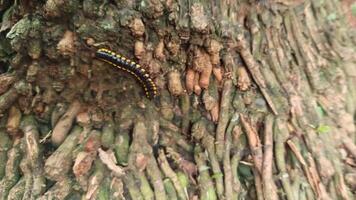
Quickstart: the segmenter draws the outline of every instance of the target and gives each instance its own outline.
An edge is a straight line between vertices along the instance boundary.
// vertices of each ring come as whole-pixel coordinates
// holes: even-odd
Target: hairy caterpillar
[[[155,84],[149,74],[138,64],[126,58],[107,49],[101,48],[96,53],[96,57],[118,68],[131,74],[136,77],[137,80],[142,84],[145,94],[149,99],[153,99],[157,94],[157,88]]]

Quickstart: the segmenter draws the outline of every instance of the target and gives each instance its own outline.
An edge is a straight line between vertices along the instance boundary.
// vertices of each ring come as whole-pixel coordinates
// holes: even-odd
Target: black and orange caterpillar
[[[96,57],[118,68],[131,74],[136,77],[136,78],[142,85],[144,90],[147,97],[147,98],[152,99],[156,97],[157,93],[157,88],[155,84],[150,76],[145,69],[144,69],[138,64],[118,54],[107,49],[102,48],[96,51]]]

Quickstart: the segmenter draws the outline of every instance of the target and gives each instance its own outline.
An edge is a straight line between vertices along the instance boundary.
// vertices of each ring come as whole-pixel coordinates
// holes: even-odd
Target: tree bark
[[[91,0],[76,1],[72,0],[16,1],[2,0],[0,4],[1,23],[0,36],[0,200],[13,199],[224,199],[292,200],[305,199],[354,199],[356,195],[356,146],[355,142],[356,90],[356,44],[355,29],[350,26],[352,17],[344,8],[352,10],[356,5],[347,1],[331,0],[226,0],[218,1],[196,0],[144,0],[140,1],[118,0],[107,1]],[[104,48],[115,52],[119,61],[104,62],[95,56],[96,51]],[[148,99],[150,88],[144,85],[147,81],[158,90],[157,98]]]

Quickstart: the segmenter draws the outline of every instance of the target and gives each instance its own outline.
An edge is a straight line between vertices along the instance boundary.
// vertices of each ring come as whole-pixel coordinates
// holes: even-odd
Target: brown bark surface
[[[1,0],[0,8],[0,200],[31,199],[101,199],[181,199],[224,200],[247,199],[287,200],[312,199],[330,200],[335,199],[353,200],[356,195],[356,131],[355,127],[356,105],[356,32],[354,28],[356,4],[346,0],[225,0],[219,1],[197,0],[144,0],[140,1],[122,0],[73,0],[19,1]],[[151,100],[146,98],[141,79],[95,57],[95,52],[101,48],[106,48],[135,62],[148,72],[158,90],[158,96]]]

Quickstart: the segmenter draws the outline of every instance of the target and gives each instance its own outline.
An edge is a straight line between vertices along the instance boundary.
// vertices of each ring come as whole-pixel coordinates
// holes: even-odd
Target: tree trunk
[[[0,38],[0,200],[11,199],[189,199],[251,199],[266,200],[283,199],[291,200],[308,199],[354,199],[356,188],[356,167],[355,123],[356,109],[355,30],[350,28],[339,0],[226,0],[218,1],[196,0],[144,0],[140,1],[120,0],[76,0],[18,1],[1,0],[0,5],[1,23]],[[355,10],[355,4],[344,4]]]

